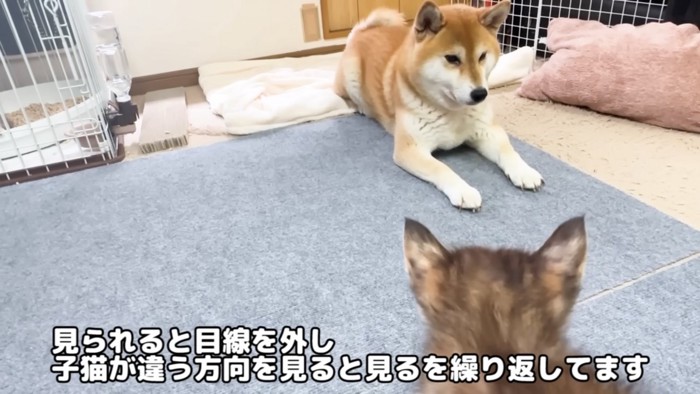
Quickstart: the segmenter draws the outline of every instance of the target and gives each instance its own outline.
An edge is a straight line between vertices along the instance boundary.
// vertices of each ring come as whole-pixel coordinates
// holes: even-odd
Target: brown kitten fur
[[[422,393],[490,394],[503,393],[561,393],[566,394],[631,393],[631,385],[597,382],[591,364],[581,367],[580,371],[589,375],[589,382],[578,382],[570,375],[571,367],[564,362],[565,356],[586,354],[568,347],[564,335],[565,327],[579,292],[585,265],[587,242],[583,216],[562,223],[538,251],[532,252],[510,249],[489,249],[481,247],[467,247],[448,251],[427,228],[414,220],[406,219],[404,237],[404,256],[412,290],[429,328],[426,353],[447,357],[448,361],[453,354],[476,354],[479,358],[479,381],[474,383],[430,382],[422,373],[421,388]],[[508,355],[532,354],[536,357],[533,371],[537,380],[533,383],[508,383]],[[482,355],[499,356],[505,363],[502,378],[495,382],[485,383],[480,361]],[[550,383],[540,380],[537,359],[540,355],[548,355],[547,371],[551,372],[556,365],[562,369],[559,379]],[[623,374],[617,380],[626,380]]]

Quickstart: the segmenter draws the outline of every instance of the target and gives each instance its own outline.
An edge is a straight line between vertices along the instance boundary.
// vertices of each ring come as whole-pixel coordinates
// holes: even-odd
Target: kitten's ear
[[[412,274],[422,273],[435,268],[442,264],[447,257],[448,251],[432,233],[429,229],[419,222],[406,217],[404,225],[404,240],[403,245],[404,257],[407,273]]]
[[[569,277],[574,277],[575,281],[580,281],[584,273],[587,253],[587,236],[585,226],[585,221],[583,216],[579,216],[570,219],[561,224],[551,235],[537,252],[537,253],[545,267],[546,272],[560,276]]]
[[[441,284],[445,278],[443,269],[449,258],[449,252],[430,231],[422,224],[412,219],[406,218],[404,226],[404,238],[403,247],[405,268],[409,275],[411,282],[411,287],[420,305],[424,308],[436,309],[436,302],[440,297]]]
[[[487,28],[491,33],[495,35],[506,20],[510,11],[510,1],[504,0],[497,4],[489,7],[484,8],[481,10],[480,19],[481,24]]]
[[[417,37],[419,41],[429,35],[438,33],[444,25],[444,19],[442,13],[437,5],[429,0],[423,3],[415,18],[414,27]]]

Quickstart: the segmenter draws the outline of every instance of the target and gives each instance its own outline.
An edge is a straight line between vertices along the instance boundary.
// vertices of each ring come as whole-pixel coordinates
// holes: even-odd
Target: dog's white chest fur
[[[420,146],[431,151],[438,150],[450,150],[474,140],[482,138],[488,132],[491,121],[491,112],[487,102],[457,111],[447,111],[436,108],[416,98],[408,106],[409,110],[400,115],[402,123],[408,133]]]
[[[415,95],[403,94],[403,108],[397,112],[396,124],[400,127],[394,132],[408,134],[409,147],[399,145],[399,149],[395,151],[395,159],[401,166],[420,178],[429,181],[434,184],[447,195],[453,205],[470,209],[481,207],[481,196],[479,192],[446,166],[430,155],[436,150],[450,150],[465,144],[475,149],[486,158],[500,166],[515,185],[523,188],[538,189],[542,182],[542,176],[527,164],[512,147],[504,130],[493,124],[493,113],[487,100],[477,105],[463,107],[458,110],[450,111],[428,103]]]

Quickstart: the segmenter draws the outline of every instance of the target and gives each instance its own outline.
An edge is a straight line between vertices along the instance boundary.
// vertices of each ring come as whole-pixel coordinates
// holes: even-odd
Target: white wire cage
[[[123,153],[118,140],[110,130],[107,110],[111,95],[97,66],[87,22],[87,12],[84,2],[69,0],[0,0],[0,185],[11,184],[121,160]]]
[[[503,53],[507,53],[523,47],[536,47],[536,55],[540,60],[548,58],[551,54],[547,49],[546,44],[547,28],[550,20],[556,18],[572,18],[598,21],[606,25],[611,26],[623,23],[637,26],[652,22],[661,22],[665,20],[666,9],[668,0],[511,0],[511,13],[499,33]],[[463,3],[478,7],[489,6],[496,4],[501,0],[452,0],[452,3]]]

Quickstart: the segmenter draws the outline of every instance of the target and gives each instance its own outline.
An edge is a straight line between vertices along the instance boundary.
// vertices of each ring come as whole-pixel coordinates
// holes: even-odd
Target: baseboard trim
[[[130,93],[133,96],[142,95],[150,91],[198,85],[199,76],[197,67],[188,69],[138,77],[132,79],[132,85]],[[302,57],[335,53],[341,52],[345,47],[344,43],[339,45],[327,46],[286,53],[272,55],[245,60],[260,60],[275,59],[287,57]]]
[[[132,80],[132,86],[129,94],[133,96],[146,94],[151,91],[166,89],[183,86],[182,87],[198,85],[198,68],[191,68],[189,69],[181,70],[145,76],[137,77]]]

